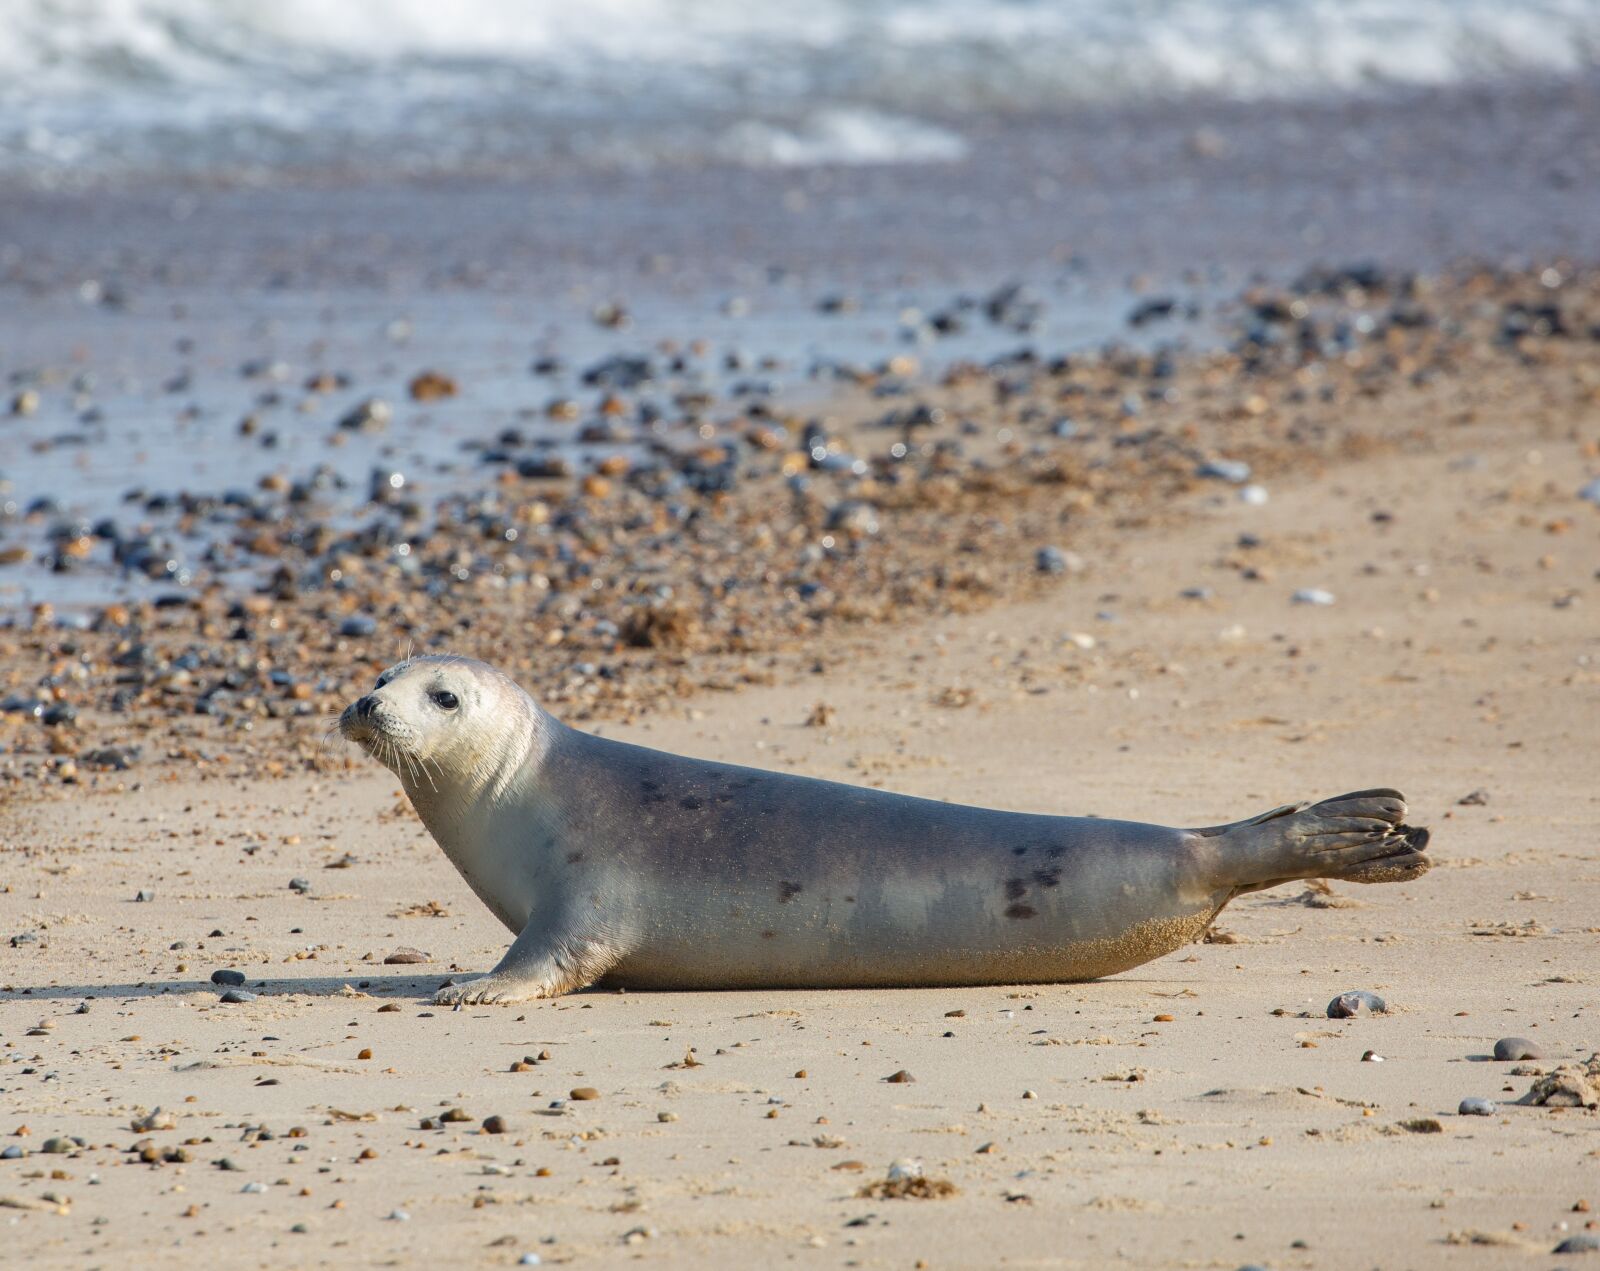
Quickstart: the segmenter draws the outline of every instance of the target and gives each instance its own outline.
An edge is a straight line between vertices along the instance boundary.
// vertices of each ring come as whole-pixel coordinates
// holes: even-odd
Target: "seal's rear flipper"
[[[1432,863],[1424,853],[1429,837],[1428,829],[1404,825],[1405,797],[1393,789],[1375,789],[1350,793],[1310,805],[1288,805],[1240,823],[1195,832],[1216,840],[1217,866],[1233,876],[1236,893],[1259,890],[1296,879],[1322,878],[1361,883],[1409,881],[1428,871]]]

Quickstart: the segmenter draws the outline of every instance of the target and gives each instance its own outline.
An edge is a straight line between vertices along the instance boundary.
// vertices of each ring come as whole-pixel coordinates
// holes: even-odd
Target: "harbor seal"
[[[1278,808],[1238,823],[1199,829],[988,810],[670,754],[586,734],[557,722],[507,676],[481,661],[421,655],[394,666],[340,716],[340,731],[395,772],[430,833],[481,900],[516,937],[491,973],[441,988],[439,1004],[511,1002],[558,995],[595,983],[645,989],[693,989],[936,986],[1089,980],[1128,970],[1199,938],[1231,898],[1299,878],[1381,882],[1413,879],[1428,869],[1427,830],[1404,825],[1405,798],[1382,788]]]

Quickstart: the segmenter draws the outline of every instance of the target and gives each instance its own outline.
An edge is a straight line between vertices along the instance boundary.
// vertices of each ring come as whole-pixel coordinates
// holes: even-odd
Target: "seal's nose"
[[[352,707],[353,716],[360,719],[368,718],[373,712],[377,703],[375,696],[369,694],[357,700]]]

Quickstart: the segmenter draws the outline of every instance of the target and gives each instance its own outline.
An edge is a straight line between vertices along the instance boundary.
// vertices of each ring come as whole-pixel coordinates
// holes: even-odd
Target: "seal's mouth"
[[[434,786],[437,766],[422,758],[415,749],[416,732],[406,720],[396,718],[380,699],[369,694],[346,707],[339,717],[338,730],[345,739],[357,744],[369,755],[408,783],[426,781]]]
[[[339,733],[347,740],[358,743],[370,751],[383,731],[377,712],[377,701],[369,695],[349,704],[341,714],[338,723]]]

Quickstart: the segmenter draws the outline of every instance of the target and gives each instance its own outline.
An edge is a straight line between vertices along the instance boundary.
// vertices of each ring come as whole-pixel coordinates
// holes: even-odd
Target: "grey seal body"
[[[513,1001],[565,992],[597,981],[640,989],[953,985],[1086,980],[1126,970],[1194,941],[1232,897],[1300,877],[1396,882],[1425,872],[1427,831],[1404,826],[1404,798],[1392,790],[1363,791],[1316,804],[1285,807],[1234,825],[1200,829],[988,810],[669,754],[581,733],[550,718],[510,679],[480,662],[424,656],[385,671],[373,693],[345,710],[341,729],[396,772],[430,832],[480,898],[517,938],[491,974],[440,990],[440,1002]]]

